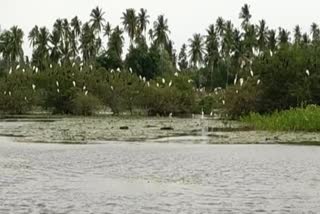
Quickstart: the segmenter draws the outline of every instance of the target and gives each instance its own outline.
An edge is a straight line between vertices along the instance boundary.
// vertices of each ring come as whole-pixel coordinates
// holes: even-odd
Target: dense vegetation
[[[270,30],[263,19],[257,24],[251,23],[251,16],[248,5],[244,5],[239,15],[242,23],[240,28],[235,27],[232,22],[219,17],[216,22],[208,27],[206,35],[194,34],[187,44],[183,45],[179,53],[174,49],[174,44],[170,37],[168,20],[161,14],[150,27],[150,18],[145,9],[141,9],[137,12],[133,9],[127,9],[122,16],[122,26],[113,26],[105,20],[106,14],[98,7],[92,10],[89,21],[83,23],[76,17],[70,20],[57,18],[51,33],[46,27],[35,26],[27,36],[33,51],[31,59],[25,56],[22,48],[24,32],[16,26],[0,33],[0,111],[7,113],[24,113],[37,106],[55,113],[78,114],[88,115],[108,106],[115,115],[125,111],[142,111],[152,114],[167,115],[171,113],[178,114],[196,113],[202,111],[208,114],[214,109],[223,107],[227,115],[234,117],[246,115],[251,112],[266,113],[297,107],[303,107],[309,104],[320,104],[320,60],[320,30],[316,22],[311,25],[311,34],[301,32],[300,26],[296,26],[292,37],[290,32],[282,28]],[[124,57],[124,33],[127,33],[130,44],[128,52]]]
[[[279,112],[275,112],[270,115],[261,115],[256,113],[252,113],[249,115],[241,119],[242,121],[247,123],[253,126],[257,129],[279,131],[320,131],[320,107],[314,106],[309,106],[303,109],[299,108],[292,109]]]

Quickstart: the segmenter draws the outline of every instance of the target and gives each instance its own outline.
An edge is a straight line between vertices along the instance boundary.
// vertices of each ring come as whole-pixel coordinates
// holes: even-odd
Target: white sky
[[[29,42],[27,41],[26,36],[34,25],[43,26],[47,26],[50,30],[56,18],[66,18],[70,19],[77,15],[84,22],[89,19],[89,15],[92,9],[97,6],[101,7],[105,13],[105,19],[110,22],[113,26],[120,24],[122,13],[127,8],[134,8],[137,10],[143,8],[147,9],[151,17],[150,21],[151,25],[158,15],[163,14],[168,19],[171,32],[170,37],[175,42],[175,48],[179,51],[182,44],[186,42],[195,33],[204,33],[209,24],[214,23],[219,16],[232,21],[238,27],[240,22],[238,18],[241,7],[247,2],[250,6],[251,12],[253,16],[253,22],[256,22],[262,18],[266,20],[267,24],[273,28],[284,27],[291,31],[296,24],[300,24],[304,31],[309,31],[309,27],[312,22],[320,23],[320,3],[316,0],[249,0],[163,0],[71,0],[1,0],[0,5],[0,23],[2,30],[10,28],[13,25],[17,25],[23,29],[25,33],[24,51],[29,55],[31,51],[28,46]]]

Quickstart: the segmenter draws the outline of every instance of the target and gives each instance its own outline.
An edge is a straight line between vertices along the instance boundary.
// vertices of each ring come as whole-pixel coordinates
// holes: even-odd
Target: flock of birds
[[[144,82],[147,87],[151,87],[151,85],[149,81],[147,81],[146,77],[139,75],[139,80]],[[21,66],[18,64],[15,68],[15,70],[12,69],[12,66],[9,70],[8,74],[9,76],[13,74],[13,71],[18,72],[16,71],[20,71]],[[159,84],[157,81],[156,86],[158,88],[166,85],[166,79],[162,78]],[[60,84],[58,80],[55,81],[56,88],[56,92],[59,93],[61,92],[60,88]],[[34,74],[38,74],[41,70],[37,67],[33,65],[32,70]],[[85,96],[87,96],[89,92],[85,83],[82,88],[83,91]],[[122,72],[120,68],[118,68],[115,70],[111,69],[110,72],[112,74],[118,72],[116,73],[120,73]],[[81,62],[79,65],[79,72],[83,71],[84,64]],[[3,94],[6,95],[11,96],[13,92],[9,91],[4,91]],[[37,88],[35,84],[31,84],[32,91],[36,91],[36,87]],[[74,79],[72,82],[73,87],[77,87],[77,83]],[[172,87],[173,83],[172,79],[168,83],[168,87]],[[174,75],[175,77],[179,77],[179,73],[175,71]],[[115,87],[111,85],[110,87],[111,91],[115,91]],[[93,70],[93,65],[89,65],[90,72],[91,71]],[[129,72],[133,75],[133,71],[132,68],[129,68]],[[22,68],[24,69],[21,69],[22,73],[26,72],[26,68]],[[53,65],[51,63],[48,68],[53,69]],[[74,68],[76,65],[75,61],[72,65]],[[194,82],[190,79],[189,81],[188,79],[188,83]],[[62,66],[60,62],[57,64],[61,67]],[[25,97],[25,100],[28,101],[27,97]]]
[[[239,84],[241,88],[243,86],[245,81],[244,78],[238,78],[238,74],[236,74],[234,80],[234,85],[237,85],[239,81]],[[151,86],[149,81],[146,80],[146,77],[142,77],[140,74],[139,77],[140,81],[142,81],[149,87]],[[253,79],[254,73],[251,67],[253,61],[249,60],[250,66],[250,75]],[[223,90],[221,87],[218,87],[214,89],[214,93],[218,96],[219,92]],[[32,70],[35,74],[36,74],[40,72],[39,68],[33,65]],[[87,89],[86,85],[83,85],[82,90],[83,90],[85,95],[87,96],[89,92]],[[60,85],[58,81],[55,81],[57,90],[56,88],[57,93],[60,93]],[[240,65],[241,70],[246,66],[246,62],[243,60]],[[112,68],[109,73],[114,73],[116,72],[121,73],[121,69],[117,68],[115,72]],[[12,92],[10,91],[3,91],[4,95],[12,96]],[[259,50],[252,49],[255,56],[257,56],[260,54]],[[79,68],[80,72],[82,71],[84,66],[83,62],[79,63]],[[202,92],[205,91],[205,88],[201,88],[197,89],[193,88],[198,92]],[[165,78],[162,78],[161,81],[162,85],[166,85],[166,81]],[[74,79],[72,82],[73,87],[77,87],[77,83]],[[33,91],[36,91],[36,86],[37,85],[33,84],[31,86]],[[18,64],[15,69],[15,71],[20,71],[18,70],[22,67]],[[172,87],[173,83],[171,79],[168,84],[168,87]],[[310,72],[307,68],[305,72],[307,76],[310,76]],[[13,72],[13,69],[11,67],[8,73],[10,76]],[[261,85],[261,81],[259,78],[256,83],[257,85]],[[179,76],[179,72],[175,72],[173,76],[177,77]],[[111,84],[110,88],[113,92],[116,89]],[[156,87],[160,88],[160,83],[156,81]],[[26,72],[26,68],[22,68],[21,70],[23,74],[24,73]],[[224,106],[226,101],[222,98],[221,102]],[[202,109],[201,118],[204,119],[204,112]],[[133,75],[133,71],[132,68],[129,68],[129,72]],[[89,65],[89,68],[92,72],[93,68],[93,65]],[[51,63],[48,68],[53,69],[53,65]],[[188,83],[192,83],[194,81],[190,79],[189,78]],[[72,67],[73,67],[77,66],[75,62],[73,62]],[[273,53],[270,49],[270,54],[271,58],[273,55]],[[58,62],[58,64],[61,68],[61,62]],[[238,94],[240,90],[236,90],[236,94]],[[25,100],[28,101],[28,97],[24,97]],[[213,116],[213,112],[211,112],[209,116]],[[170,113],[168,117],[172,117],[172,113]]]

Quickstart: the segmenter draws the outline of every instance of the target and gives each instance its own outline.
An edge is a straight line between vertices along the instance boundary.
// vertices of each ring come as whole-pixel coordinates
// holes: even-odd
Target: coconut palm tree
[[[81,22],[76,15],[71,21],[71,24],[70,24],[72,28],[72,31],[76,37],[80,35],[81,31]]]
[[[102,10],[102,9],[97,6],[97,7],[92,10],[90,16],[91,17],[90,22],[93,29],[95,33],[100,33],[104,25],[105,20],[103,16],[104,16],[105,13]]]
[[[225,28],[224,33],[222,39],[221,46],[221,50],[224,57],[229,57],[230,52],[234,49],[234,42],[233,25],[230,20],[225,23]]]
[[[187,48],[186,44],[183,44],[180,51],[178,58],[178,64],[181,71],[187,69],[188,67],[187,55],[186,50],[187,52]]]
[[[302,42],[304,45],[308,45],[311,41],[307,33],[304,33],[302,36]]]
[[[61,19],[57,19],[54,24],[53,27],[54,31],[56,31],[62,39],[63,33],[63,20]]]
[[[158,15],[157,21],[154,22],[153,30],[153,34],[152,36],[154,40],[154,44],[158,47],[163,48],[168,44],[169,39],[168,34],[170,33],[168,25],[168,20],[163,17],[165,16],[161,15],[159,17]]]
[[[257,35],[258,39],[257,44],[258,42],[258,47],[260,50],[264,50],[266,48],[267,42],[267,37],[268,27],[266,25],[265,19],[264,21],[263,19],[259,21],[259,25],[257,26],[258,30]]]
[[[112,31],[112,27],[110,23],[111,22],[107,22],[104,28],[104,36],[110,37]]]
[[[278,41],[280,45],[284,45],[289,43],[290,39],[290,32],[282,28],[279,28],[279,30]]]
[[[23,51],[22,47],[23,41],[23,31],[19,28],[17,26],[13,26],[9,31],[6,31],[0,35],[0,52],[7,63],[8,65],[12,65],[16,63],[17,61],[19,62],[23,62]]]
[[[39,33],[39,29],[37,25],[30,31],[30,32],[28,36],[28,38],[30,42],[30,46],[34,47],[35,43],[36,43],[36,39],[38,38]]]
[[[0,34],[0,53],[2,56],[5,62],[9,63],[10,61],[10,56],[8,43],[9,45],[11,41],[11,36],[9,31],[6,31]]]
[[[138,16],[138,30],[141,35],[143,32],[146,33],[147,27],[148,23],[149,25],[149,20],[150,16],[148,15],[147,14],[147,10],[142,8],[141,8],[139,13]],[[144,35],[145,37],[147,36],[145,35]]]
[[[296,44],[300,44],[301,40],[302,40],[302,36],[301,29],[299,25],[296,25],[294,29],[294,43]]]
[[[24,58],[24,54],[22,46],[23,42],[23,38],[24,34],[22,30],[16,26],[14,26],[10,29],[11,39],[10,44],[8,44],[10,48],[9,47],[10,53],[10,58],[12,63],[17,61],[22,62],[23,62]]]
[[[88,22],[86,22],[82,27],[82,32],[80,36],[80,43],[81,43],[80,47],[84,61],[87,61],[92,60],[96,52],[96,39],[93,30]]]
[[[218,17],[218,19],[216,21],[216,29],[217,33],[221,36],[223,36],[225,26],[225,22],[223,18],[222,17]]]
[[[276,31],[274,30],[269,30],[268,35],[268,45],[267,45],[270,50],[273,51],[276,49],[277,42],[276,35]]]
[[[35,62],[37,66],[42,68],[46,65],[48,57],[49,57],[49,48],[50,48],[49,44],[50,38],[50,34],[47,28],[43,27],[41,28],[40,28],[38,36],[36,40],[33,53],[33,57],[32,57],[34,64]]]
[[[244,30],[250,22],[250,20],[252,16],[250,13],[250,8],[248,4],[245,4],[241,9],[241,11],[239,15],[239,18],[242,19],[243,19],[241,26],[242,26]]]
[[[312,41],[315,42],[319,41],[320,39],[320,32],[319,27],[316,23],[312,23],[311,28]]]
[[[206,31],[207,31],[206,39],[205,41],[206,51],[205,60],[208,66],[209,66],[212,68],[216,61],[218,60],[219,56],[219,45],[217,31],[216,33],[215,26],[212,24],[211,24]]]
[[[189,53],[190,59],[191,64],[196,68],[200,68],[199,67],[203,61],[204,52],[204,48],[203,37],[199,34],[194,34],[192,39],[189,39],[189,45],[190,49]]]
[[[137,34],[138,26],[138,18],[136,15],[136,14],[135,10],[131,8],[132,9],[127,9],[126,12],[123,13],[122,19],[122,23],[124,27],[124,30],[127,32],[130,39],[130,44],[132,45],[134,39]]]
[[[110,56],[116,57],[117,59],[121,61],[121,55],[122,57],[124,43],[123,30],[118,26],[114,28],[111,35],[110,34],[110,38],[108,42],[108,47],[107,54]]]
[[[149,40],[153,41],[153,29],[149,29],[148,33],[149,39]]]
[[[57,30],[53,30],[52,34],[51,34],[49,39],[51,44],[50,51],[50,60],[55,63],[57,63],[61,56],[60,43],[61,38],[58,31]]]
[[[246,52],[247,57],[250,57],[252,54],[252,48],[256,47],[257,45],[257,34],[255,25],[250,25],[252,24],[248,25],[247,24],[246,29],[244,35],[243,43],[244,49],[245,54]]]

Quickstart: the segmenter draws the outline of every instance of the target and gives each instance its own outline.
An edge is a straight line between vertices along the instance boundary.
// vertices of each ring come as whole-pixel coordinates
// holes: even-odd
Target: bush
[[[244,83],[243,87],[237,86],[228,87],[227,89],[221,97],[221,100],[224,100],[225,104],[224,103],[224,108],[227,114],[232,118],[237,118],[248,114],[251,112],[260,112],[261,105],[264,105],[261,101],[262,86],[257,86],[255,79],[251,79]]]
[[[245,122],[251,125],[257,129],[265,130],[280,131],[316,131],[314,132],[320,131],[320,106],[308,106],[305,108],[293,108],[289,110],[279,112],[275,112],[269,115],[261,115],[256,113],[252,113],[249,115],[241,118],[241,121]]]
[[[71,101],[71,113],[75,115],[82,115],[87,116],[92,115],[100,108],[101,104],[100,105],[100,100],[94,96],[90,94],[84,95],[86,94],[80,93],[78,93],[75,98]]]

